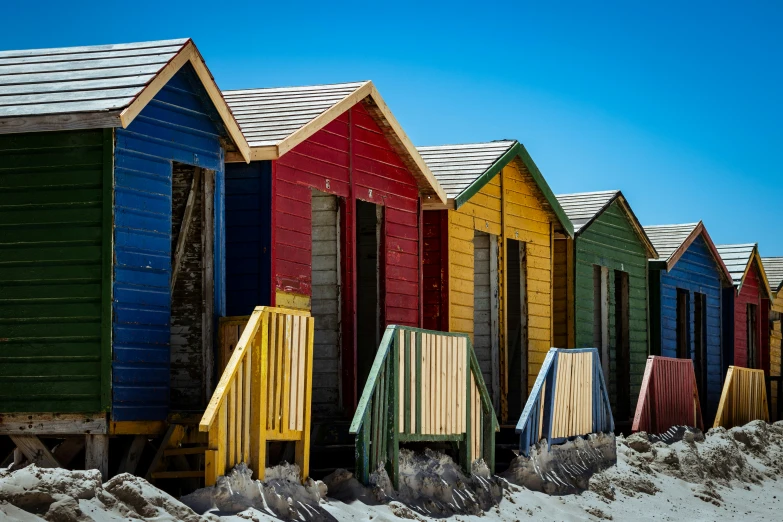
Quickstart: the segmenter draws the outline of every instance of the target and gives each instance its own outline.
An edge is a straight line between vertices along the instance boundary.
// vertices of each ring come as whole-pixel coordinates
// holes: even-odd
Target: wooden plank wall
[[[767,320],[766,316],[762,315],[762,285],[756,259],[753,263],[744,280],[738,295],[735,291],[734,320],[734,350],[733,365],[743,367],[748,367],[747,338],[747,304],[753,304],[757,305],[757,317],[759,318],[756,327],[760,350],[762,346],[762,336],[768,336]]]
[[[569,321],[569,315],[573,315],[573,310],[569,308],[568,297],[568,284],[569,280],[568,267],[568,249],[572,247],[571,240],[564,238],[557,238],[554,243],[555,247],[554,254],[553,291],[553,343],[554,347],[563,348],[570,348],[568,335]]]
[[[365,107],[360,102],[273,163],[273,260],[274,286],[277,291],[310,296],[312,291],[311,267],[312,249],[310,192],[312,188],[341,197],[341,243],[345,249],[342,254],[343,335],[342,360],[344,382],[353,382],[355,339],[353,324],[355,313],[354,295],[355,217],[354,207],[356,199],[384,206],[384,224],[382,241],[384,256],[381,273],[385,276],[381,290],[383,305],[381,327],[391,324],[419,326],[420,320],[419,192],[415,179],[407,169]],[[356,399],[354,386],[343,389],[343,405],[353,409]]]
[[[168,414],[170,377],[170,315],[171,311],[170,280],[172,261],[172,161],[214,170],[215,174],[214,314],[224,316],[222,246],[223,154],[219,118],[200,87],[191,66],[186,64],[141,112],[128,128],[116,130],[115,157],[115,242],[113,344],[113,420],[164,420]]]
[[[689,290],[691,316],[689,320],[691,358],[695,358],[695,313],[694,292],[705,293],[707,302],[707,371],[708,375],[707,404],[702,405],[707,419],[711,419],[716,410],[722,389],[723,373],[721,363],[721,272],[703,237],[698,237],[669,272],[661,271],[660,275],[661,331],[661,356],[673,358],[677,358],[676,345],[676,301],[678,288]]]
[[[513,239],[526,243],[527,263],[527,286],[529,355],[528,360],[528,381],[530,389],[551,344],[552,272],[551,242],[553,217],[547,210],[538,188],[522,163],[515,161],[508,165],[457,211],[448,211],[448,281],[449,331],[474,335],[474,230],[498,236],[498,245],[499,359],[497,363],[501,374],[499,378],[501,390],[509,389],[504,379],[506,323],[504,316],[506,294],[505,289],[504,253],[506,238]],[[505,404],[505,391],[501,391],[501,405]]]
[[[613,410],[616,404],[616,384],[612,377],[616,371],[615,306],[614,269],[629,273],[629,315],[631,407],[636,404],[645,368],[648,350],[647,255],[627,216],[616,201],[575,240],[575,347],[592,347],[594,343],[594,283],[594,264],[609,268],[609,337],[610,357],[609,374],[604,376],[608,386]]]
[[[109,327],[102,331],[102,320],[111,325],[111,272],[112,130],[8,134],[0,137],[0,311],[3,362],[0,366],[0,412],[97,412],[109,406],[110,397],[111,333]]]
[[[338,197],[331,195],[313,189],[312,202],[312,293],[311,308],[315,326],[314,337],[313,398],[313,414],[317,417],[327,417],[335,415],[340,411],[340,302],[340,261]]]
[[[439,331],[449,331],[448,274],[447,268],[448,258],[448,222],[449,218],[447,209],[438,211],[428,211],[423,213],[423,256],[422,260],[423,280],[423,328]]]

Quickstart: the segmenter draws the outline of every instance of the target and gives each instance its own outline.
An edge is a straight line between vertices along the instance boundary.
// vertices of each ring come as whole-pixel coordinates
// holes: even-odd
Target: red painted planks
[[[648,360],[631,431],[643,431],[656,434],[664,433],[671,427],[683,425],[703,429],[703,425],[693,364],[692,360],[652,356]]]

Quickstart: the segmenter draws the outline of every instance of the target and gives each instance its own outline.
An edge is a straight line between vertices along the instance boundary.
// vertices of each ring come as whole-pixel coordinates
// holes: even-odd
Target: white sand
[[[569,487],[589,483],[589,490],[577,494],[551,495],[512,484],[505,479],[530,478],[538,469],[545,472],[538,477],[539,489],[547,490],[547,481],[560,482],[565,475],[545,475],[554,468],[516,462],[516,470],[525,470],[523,474],[505,473],[505,477],[491,476],[482,462],[475,465],[473,477],[465,477],[448,457],[430,451],[422,455],[404,451],[401,455],[400,491],[393,491],[384,472],[373,474],[371,487],[365,488],[346,471],[337,471],[323,483],[310,481],[303,487],[296,480],[296,466],[282,466],[267,470],[265,482],[253,481],[242,465],[212,488],[205,488],[178,501],[139,478],[123,474],[101,485],[98,472],[43,469],[32,466],[12,472],[0,472],[0,520],[41,521],[113,521],[117,520],[184,521],[207,520],[230,522],[281,520],[317,521],[322,520],[374,521],[448,519],[456,522],[476,520],[539,520],[543,521],[612,520],[684,520],[690,521],[737,520],[783,520],[783,422],[771,426],[759,421],[731,430],[710,430],[705,437],[687,432],[683,440],[670,445],[652,441],[643,434],[617,439],[617,463],[585,480],[580,465],[561,466],[572,480]],[[200,515],[185,505],[193,506]]]

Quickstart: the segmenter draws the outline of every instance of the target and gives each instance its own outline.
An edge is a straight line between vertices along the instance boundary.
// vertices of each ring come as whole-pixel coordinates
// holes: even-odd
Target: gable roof
[[[733,283],[732,276],[702,222],[697,223],[645,226],[644,229],[660,256],[659,261],[651,260],[651,266],[660,265],[668,271],[672,269],[679,259],[699,236],[703,237],[726,282]]]
[[[648,257],[657,258],[658,254],[655,248],[627,202],[621,191],[617,190],[605,191],[565,194],[555,196],[574,225],[575,229],[574,237],[578,236],[588,228],[610,205],[616,201],[629,219],[638,237],[645,247]]]
[[[773,292],[779,292],[783,286],[783,257],[767,257],[762,259],[762,263],[769,283]]]
[[[250,146],[252,160],[273,160],[280,157],[300,143],[306,140],[336,118],[358,103],[363,103],[386,136],[390,143],[416,179],[421,193],[445,202],[445,193],[395,118],[371,81],[295,87],[247,89],[223,91],[226,100],[233,111]],[[235,160],[234,155],[227,155],[227,161]]]
[[[573,226],[543,176],[522,144],[515,140],[501,140],[492,142],[422,147],[417,148],[448,196],[447,207],[456,210],[477,193],[512,160],[519,159],[523,163],[557,218],[569,236],[573,236]]]
[[[11,133],[117,127],[127,127],[176,72],[187,62],[191,63],[219,115],[228,134],[245,160],[249,159],[249,150],[238,126],[198,51],[190,38],[136,43],[10,51],[0,51],[0,133]]]
[[[752,260],[756,260],[767,295],[771,297],[771,292],[765,271],[758,250],[757,244],[752,243],[748,244],[735,244],[717,245],[716,248],[728,269],[732,278],[732,282],[739,294],[745,278],[752,265]]]

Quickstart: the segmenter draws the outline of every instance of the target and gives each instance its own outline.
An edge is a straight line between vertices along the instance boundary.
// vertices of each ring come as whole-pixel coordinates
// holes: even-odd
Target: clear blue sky
[[[116,4],[104,1],[78,9],[66,2],[14,2],[1,7],[0,50],[193,37],[222,89],[373,80],[415,144],[428,145],[515,138],[523,142],[556,193],[621,188],[643,224],[663,224],[704,220],[715,242],[759,242],[762,255],[783,255],[783,169],[780,164],[783,122],[783,2],[555,2],[395,3],[363,2],[334,7],[332,2],[192,2],[177,8],[164,1]]]

